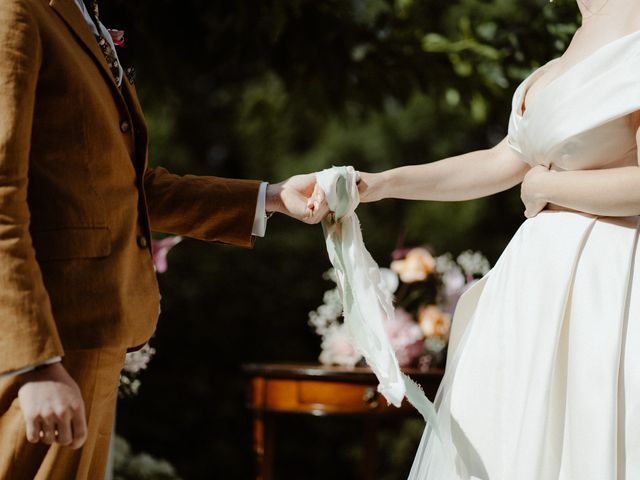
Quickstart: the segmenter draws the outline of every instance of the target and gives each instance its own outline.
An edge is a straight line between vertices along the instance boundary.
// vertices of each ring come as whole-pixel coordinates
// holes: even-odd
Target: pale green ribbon
[[[401,371],[398,362],[383,325],[385,318],[394,319],[393,297],[385,285],[378,266],[364,246],[359,220],[354,211],[359,203],[359,195],[356,183],[357,175],[353,167],[334,167],[316,174],[317,184],[324,191],[329,208],[335,214],[322,222],[329,258],[335,269],[338,287],[343,301],[344,318],[355,348],[361,353],[379,381],[378,390],[391,404],[399,407],[404,397],[416,408],[431,426],[436,434],[440,435],[435,407],[416,383]]]

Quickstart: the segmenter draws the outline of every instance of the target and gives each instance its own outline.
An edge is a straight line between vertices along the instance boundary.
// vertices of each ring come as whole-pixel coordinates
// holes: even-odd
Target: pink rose
[[[443,303],[442,305],[443,309],[446,313],[453,314],[456,305],[460,297],[467,287],[467,280],[459,267],[454,267],[447,271],[442,276],[442,281],[444,286]]]
[[[392,319],[386,319],[384,323],[384,327],[397,358],[400,367],[407,367],[413,365],[424,352],[424,347],[423,343],[424,337],[420,328],[408,312],[403,309],[399,308],[395,310],[395,317]]]
[[[345,324],[336,324],[329,327],[323,336],[321,346],[321,353],[319,359],[322,364],[329,365],[340,365],[350,367],[354,366],[363,358],[360,354],[354,347]]]

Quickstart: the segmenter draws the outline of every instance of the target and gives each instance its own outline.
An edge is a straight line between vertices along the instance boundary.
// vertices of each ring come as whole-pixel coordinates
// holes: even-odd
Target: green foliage
[[[304,0],[224,1],[113,0],[102,7],[106,24],[127,30],[127,45],[122,53],[124,64],[136,64],[139,91],[151,131],[151,161],[176,171],[279,181],[289,175],[346,163],[368,172],[424,162],[494,145],[505,136],[513,90],[532,69],[562,53],[578,23],[577,7],[569,0],[552,4],[544,0]],[[142,379],[141,396],[121,403],[119,428],[136,447],[170,459],[184,478],[209,478],[212,463],[222,478],[250,478],[251,418],[243,406],[245,385],[238,369],[241,362],[276,360],[314,361],[319,353],[318,342],[306,324],[307,313],[319,304],[325,287],[320,274],[328,268],[321,231],[283,218],[271,219],[268,233],[251,252],[187,241],[170,254],[171,269],[161,278],[163,313],[155,344],[159,353]],[[361,206],[359,212],[367,245],[378,262],[386,264],[400,236],[409,245],[430,243],[439,251],[482,250],[493,263],[523,218],[517,189],[492,198],[455,204],[388,201]],[[303,462],[325,458],[312,449],[302,455],[299,435],[313,436],[320,429],[310,422],[309,431],[294,433],[279,446],[279,455],[289,455],[278,479],[297,478]],[[396,448],[387,478],[403,478],[416,443]],[[350,472],[348,455],[316,464],[319,478],[324,478],[323,469]],[[323,450],[350,452],[354,442],[323,436]]]

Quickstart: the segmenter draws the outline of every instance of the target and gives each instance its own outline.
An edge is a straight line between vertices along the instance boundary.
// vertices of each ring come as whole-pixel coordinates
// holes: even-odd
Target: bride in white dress
[[[436,400],[444,446],[427,427],[411,472],[411,480],[481,479],[486,480],[640,480],[640,248],[638,241],[640,214],[640,113],[640,2],[636,0],[577,0],[584,20],[564,54],[533,72],[515,91],[507,136],[498,146],[423,165],[403,167],[376,174],[361,173],[359,187],[362,202],[391,198],[420,200],[459,201],[487,196],[520,184],[526,219],[492,270],[462,297],[456,312],[446,372]]]

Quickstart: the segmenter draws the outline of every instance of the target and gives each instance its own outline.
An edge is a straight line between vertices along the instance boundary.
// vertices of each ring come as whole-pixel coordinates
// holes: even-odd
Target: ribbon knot
[[[342,166],[325,170],[316,175],[317,182],[324,192],[329,208],[334,214],[335,220],[340,221],[341,219],[354,213],[359,203],[359,194],[356,183],[357,179],[357,174],[351,165],[346,167]]]

